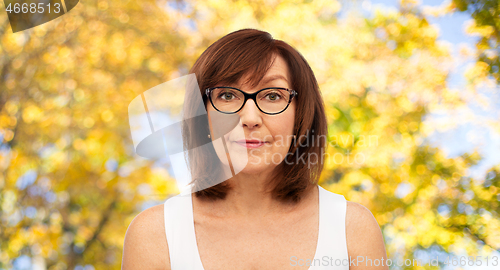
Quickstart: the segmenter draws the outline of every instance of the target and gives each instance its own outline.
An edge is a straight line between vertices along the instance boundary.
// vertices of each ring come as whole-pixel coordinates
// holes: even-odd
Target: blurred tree
[[[21,255],[45,258],[47,269],[72,269],[79,264],[93,264],[96,269],[119,269],[124,234],[130,221],[141,209],[142,203],[148,200],[161,200],[176,190],[164,169],[146,166],[152,162],[135,159],[130,137],[127,108],[130,101],[145,90],[185,72],[192,60],[185,46],[178,21],[159,8],[157,1],[126,1],[114,2],[89,0],[79,5],[69,13],[53,21],[32,29],[13,34],[5,12],[0,13],[0,109],[0,125],[2,144],[0,187],[0,269],[10,269],[15,258]]]
[[[322,85],[323,91],[333,91],[327,94],[331,119],[330,133],[332,137],[327,168],[323,176],[324,185],[330,186],[332,190],[345,195],[350,200],[359,202],[371,209],[384,230],[389,254],[395,259],[414,258],[422,251],[440,250],[451,253],[458,253],[462,247],[471,255],[500,248],[498,222],[493,222],[488,225],[479,222],[487,211],[497,221],[499,217],[496,187],[491,189],[491,197],[485,197],[491,204],[478,204],[483,184],[468,177],[467,170],[482,158],[476,153],[466,154],[458,158],[448,159],[441,150],[430,147],[426,138],[436,129],[450,129],[445,126],[430,126],[423,118],[433,111],[455,108],[465,105],[458,94],[446,87],[451,59],[447,48],[436,41],[437,32],[419,12],[406,8],[401,12],[379,13],[363,22],[359,19],[349,24],[350,32],[357,34],[337,42],[335,54],[331,54],[330,71],[325,73],[332,81]],[[335,39],[342,35],[334,35]]]
[[[144,91],[163,82],[185,75],[195,60],[213,41],[234,30],[251,27],[265,30],[295,46],[310,63],[321,86],[329,119],[329,135],[325,169],[320,184],[368,207],[376,217],[384,232],[389,258],[416,258],[418,251],[436,249],[453,253],[465,247],[471,256],[480,250],[499,249],[498,169],[491,171],[484,182],[468,177],[467,170],[482,158],[473,152],[451,160],[439,149],[430,147],[426,138],[433,130],[447,127],[430,125],[423,120],[431,112],[464,105],[464,101],[446,86],[451,59],[448,48],[435,41],[439,33],[414,9],[378,13],[367,19],[352,15],[338,16],[342,6],[336,1],[238,1],[124,1],[88,0],[76,7],[67,15],[33,29],[13,34],[9,27],[5,13],[0,14],[0,135],[3,141],[0,154],[0,268],[10,268],[20,255],[44,260],[48,269],[72,269],[76,266],[90,264],[97,269],[119,269],[125,232],[133,217],[146,206],[162,202],[177,189],[161,162],[155,163],[135,157],[129,130],[127,108],[130,101]]]
[[[452,3],[457,11],[469,13],[474,20],[474,24],[470,27],[470,31],[480,35],[480,38],[476,45],[479,54],[478,57],[478,65],[483,65],[487,67],[487,71],[500,83],[500,7],[500,1],[496,0],[453,0]]]

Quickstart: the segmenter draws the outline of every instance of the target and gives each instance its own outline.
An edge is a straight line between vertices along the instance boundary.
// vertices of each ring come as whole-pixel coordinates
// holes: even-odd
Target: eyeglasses
[[[294,97],[298,95],[297,91],[285,88],[274,87],[262,89],[252,94],[246,93],[239,89],[232,87],[214,87],[205,89],[205,94],[208,98],[215,109],[219,112],[229,114],[236,113],[241,110],[248,99],[252,99],[260,111],[266,114],[273,115],[278,114],[286,110]]]

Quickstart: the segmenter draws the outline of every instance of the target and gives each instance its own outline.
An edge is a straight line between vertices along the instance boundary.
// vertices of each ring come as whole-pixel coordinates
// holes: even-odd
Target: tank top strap
[[[200,258],[197,247],[194,225],[193,212],[191,193],[187,195],[180,195],[167,199],[164,204],[165,231],[169,250],[170,264],[172,270],[203,270],[202,264]]]
[[[321,261],[321,267],[312,267],[309,269],[349,269],[349,261],[347,249],[345,221],[346,219],[346,207],[347,203],[345,197],[342,195],[331,192],[318,185],[319,191],[319,236],[315,260],[317,261]]]

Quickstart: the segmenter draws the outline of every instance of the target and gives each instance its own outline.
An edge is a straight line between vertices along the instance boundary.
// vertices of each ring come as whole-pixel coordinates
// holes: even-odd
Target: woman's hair
[[[306,190],[312,186],[317,185],[320,174],[323,168],[323,156],[326,144],[327,125],[323,101],[316,78],[307,62],[299,52],[283,41],[274,39],[268,32],[252,29],[243,29],[231,33],[221,38],[205,50],[197,60],[189,72],[195,74],[203,100],[205,108],[200,108],[188,103],[190,99],[186,99],[185,110],[189,110],[191,115],[197,115],[207,107],[207,97],[203,94],[206,88],[213,87],[220,83],[231,84],[237,83],[243,76],[248,74],[250,84],[255,87],[267,72],[277,55],[281,56],[288,65],[290,80],[290,88],[297,91],[294,133],[296,140],[290,146],[287,162],[283,161],[276,167],[268,184],[272,191],[272,196],[283,201],[299,201]],[[224,199],[231,187],[227,181],[214,185],[209,182],[214,179],[220,179],[221,165],[214,148],[211,147],[195,154],[188,152],[187,156],[197,197],[214,200],[219,199]],[[211,142],[206,136],[210,134],[207,114],[205,117],[198,117],[189,122],[185,122],[183,126],[183,136],[185,150]],[[307,144],[303,146],[305,140]]]

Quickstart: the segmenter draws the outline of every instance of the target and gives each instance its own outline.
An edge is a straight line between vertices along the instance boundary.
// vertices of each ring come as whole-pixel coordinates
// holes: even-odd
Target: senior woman
[[[323,102],[315,76],[305,59],[293,48],[285,42],[273,39],[269,33],[253,29],[244,29],[226,35],[209,47],[197,60],[190,72],[195,74],[208,116],[202,122],[192,122],[183,127],[184,146],[200,144],[204,140],[214,140],[214,126],[211,115],[218,113],[239,115],[238,127],[244,132],[244,139],[226,136],[223,150],[213,149],[204,155],[189,155],[195,190],[192,196],[177,196],[170,198],[163,204],[152,207],[140,213],[131,223],[125,236],[122,266],[123,270],[142,269],[202,270],[228,269],[388,269],[385,249],[380,227],[369,210],[357,203],[346,201],[343,196],[326,190],[317,184],[322,168],[327,128]],[[242,149],[248,154],[243,167],[238,173],[234,173],[235,157],[227,164],[229,153]],[[210,182],[224,166],[231,168],[231,178],[216,184]]]

